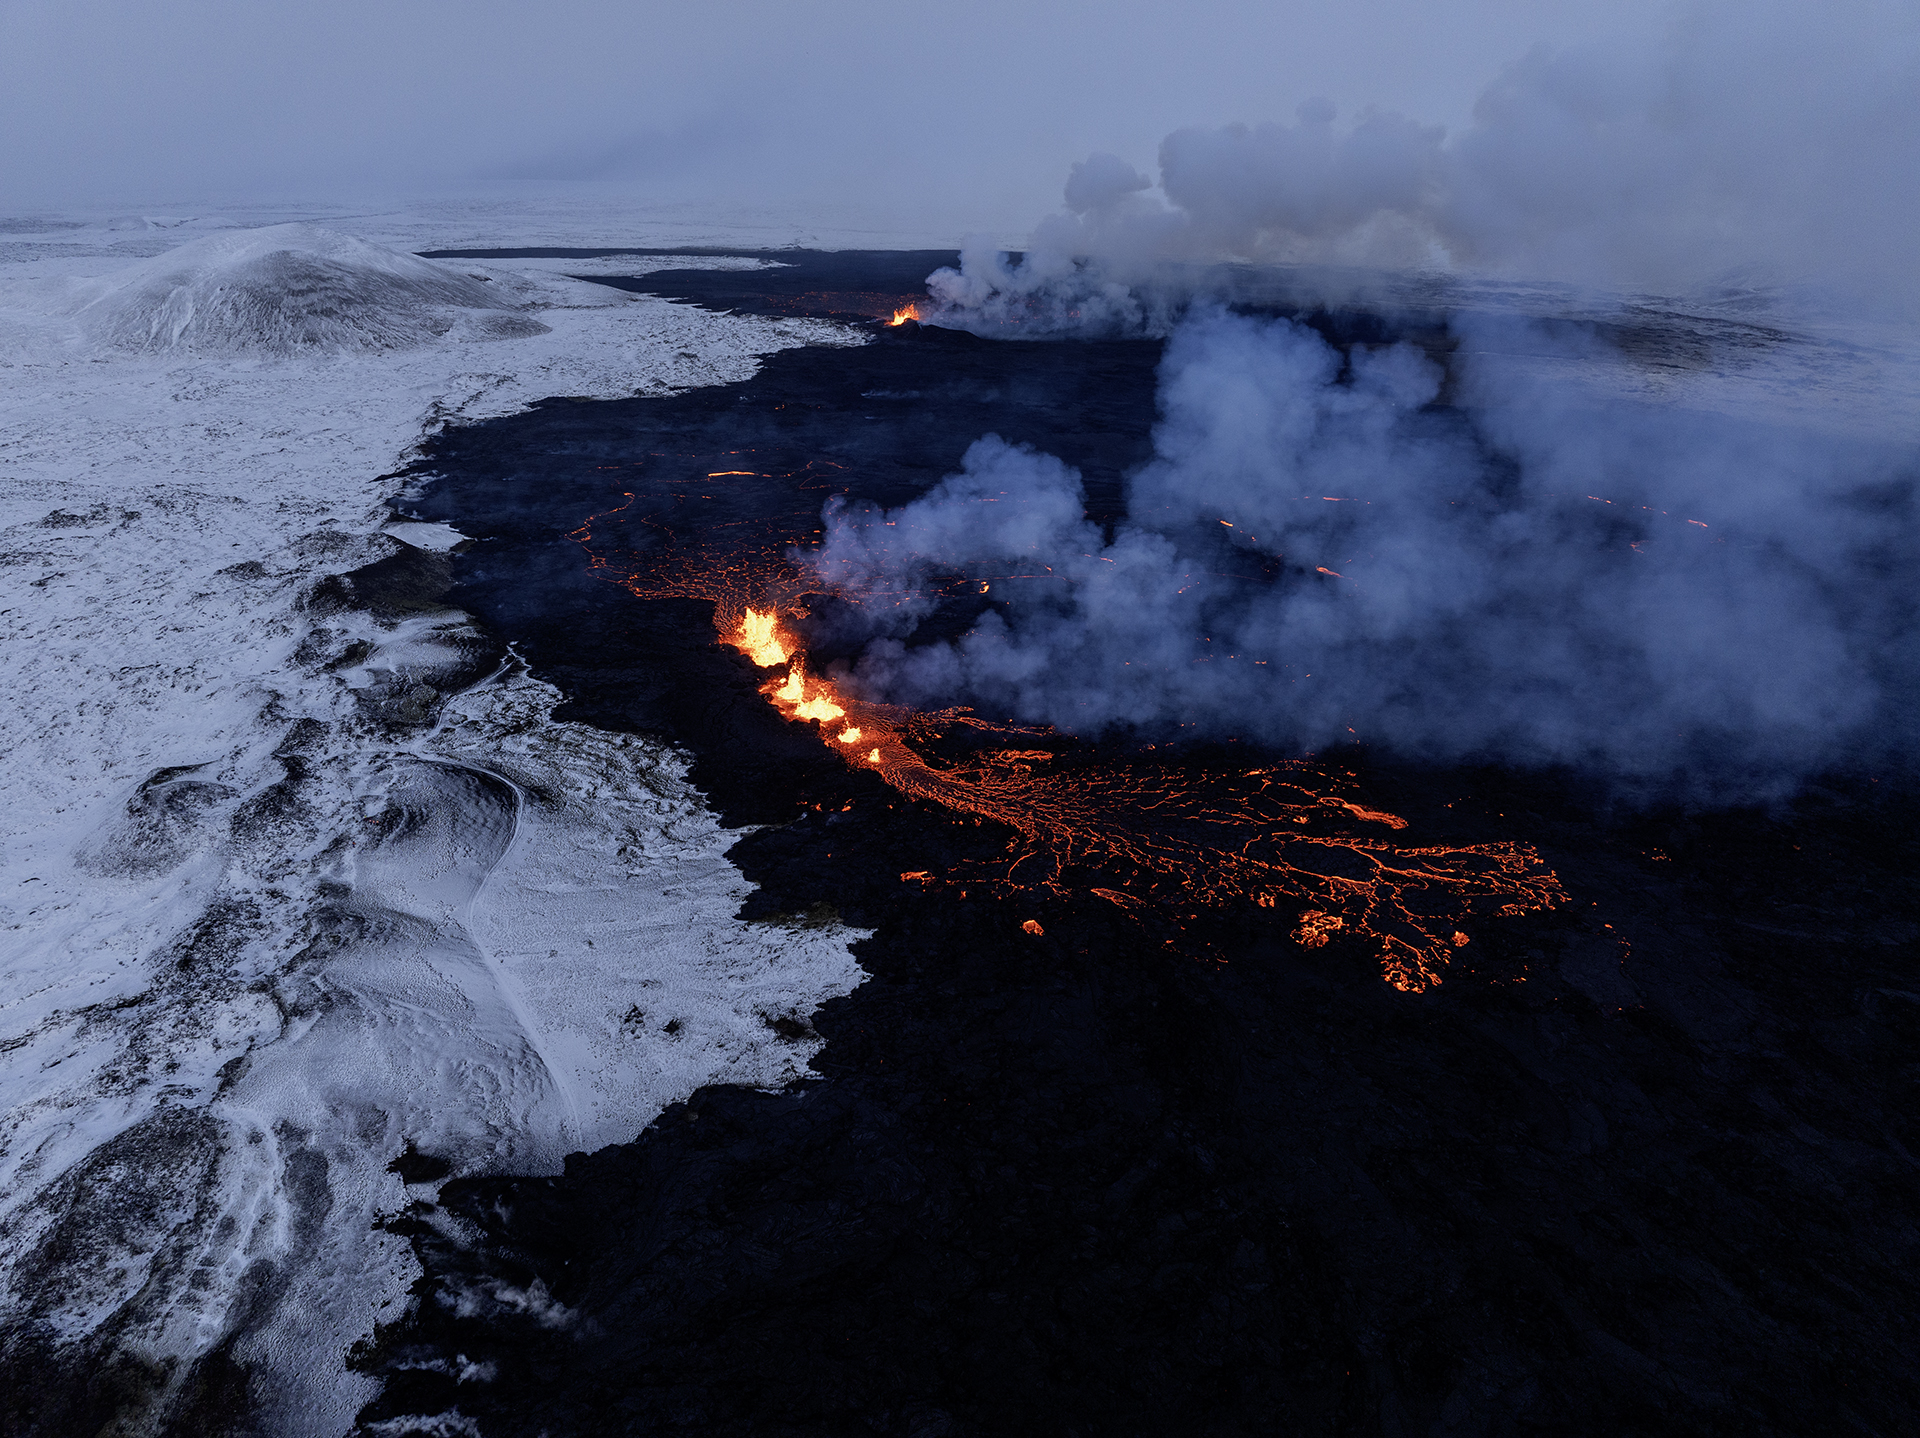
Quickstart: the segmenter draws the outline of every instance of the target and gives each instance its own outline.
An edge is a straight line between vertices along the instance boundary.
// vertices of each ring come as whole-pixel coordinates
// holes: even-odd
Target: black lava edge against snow
[[[1006,902],[901,884],[900,875],[992,854],[1006,836],[901,797],[838,762],[760,699],[752,667],[714,642],[705,604],[640,601],[589,573],[569,530],[621,501],[620,467],[644,452],[691,454],[751,444],[863,461],[859,492],[894,503],[937,479],[985,428],[1037,443],[1085,469],[1097,511],[1146,450],[1155,346],[1006,346],[920,330],[852,350],[789,350],[748,383],[653,400],[545,404],[530,414],[447,431],[420,467],[431,480],[409,510],[474,535],[453,596],[570,697],[557,717],[669,735],[696,755],[694,776],[728,824],[765,824],[731,851],[758,890],[746,917],[872,927],[855,950],[871,981],[807,1019],[828,1042],[811,1080],[779,1093],[707,1087],[628,1143],[569,1159],[564,1175],[456,1180],[393,1220],[426,1265],[414,1309],[355,1357],[385,1384],[362,1423],[458,1411],[486,1434],[1044,1435],[1291,1434],[1896,1434],[1920,1428],[1910,1337],[1916,1326],[1920,883],[1909,787],[1835,778],[1778,812],[1608,814],[1575,785],[1548,778],[1361,764],[1371,801],[1408,816],[1419,842],[1528,841],[1558,870],[1574,901],[1554,913],[1482,923],[1442,987],[1416,996],[1388,989],[1365,945],[1294,946],[1288,914],[1203,912],[1178,935],[1128,921],[1111,906]],[[728,305],[773,273],[650,275],[631,287]],[[841,255],[788,286],[878,293],[902,278]],[[944,385],[942,394],[890,416],[863,395]],[[817,505],[821,495],[764,492],[742,503]]]

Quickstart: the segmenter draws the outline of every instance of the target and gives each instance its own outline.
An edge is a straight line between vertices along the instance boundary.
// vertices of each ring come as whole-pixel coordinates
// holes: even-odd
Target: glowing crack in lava
[[[869,769],[900,793],[1010,830],[1003,857],[989,866],[968,864],[946,875],[903,873],[902,883],[950,884],[1073,901],[1092,896],[1134,916],[1151,908],[1178,923],[1200,907],[1298,908],[1295,942],[1324,947],[1337,933],[1375,941],[1386,982],[1413,993],[1439,983],[1452,953],[1470,940],[1458,926],[1472,916],[1509,916],[1558,906],[1568,899],[1558,879],[1526,844],[1408,847],[1382,836],[1407,829],[1407,821],[1342,794],[1356,785],[1353,772],[1313,760],[1275,761],[1233,770],[1099,757],[1056,731],[993,723],[963,710],[917,711],[866,700],[807,669],[802,638],[790,625],[823,586],[782,557],[785,545],[734,551],[724,559],[681,548],[633,569],[595,548],[592,519],[573,536],[587,548],[593,568],[643,599],[696,598],[712,601],[718,638],[772,673],[760,690],[790,721],[817,723],[821,741],[850,766]],[[955,760],[934,756],[934,740],[960,727],[993,744]]]

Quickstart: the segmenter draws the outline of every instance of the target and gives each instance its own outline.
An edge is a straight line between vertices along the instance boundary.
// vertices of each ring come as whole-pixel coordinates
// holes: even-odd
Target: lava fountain
[[[918,711],[868,700],[809,668],[797,622],[827,585],[784,558],[791,542],[774,538],[724,553],[678,545],[639,564],[595,533],[621,516],[618,510],[596,516],[572,536],[587,549],[591,568],[643,599],[696,598],[712,602],[717,638],[770,674],[759,690],[789,721],[816,725],[820,741],[850,767],[869,770],[902,795],[1007,831],[1002,858],[944,874],[902,873],[902,883],[965,886],[1008,895],[1023,892],[1071,904],[1092,899],[1139,918],[1152,911],[1181,930],[1204,908],[1295,909],[1294,941],[1315,948],[1344,935],[1374,944],[1386,983],[1414,993],[1441,982],[1452,954],[1470,941],[1462,925],[1474,917],[1517,915],[1566,903],[1564,887],[1531,847],[1520,843],[1416,846],[1391,838],[1410,827],[1404,818],[1359,802],[1354,771],[1311,758],[1230,768],[1175,764],[1143,754],[1116,761],[1057,731],[994,722],[962,709]],[[940,757],[936,740],[959,728],[981,743],[961,759]]]

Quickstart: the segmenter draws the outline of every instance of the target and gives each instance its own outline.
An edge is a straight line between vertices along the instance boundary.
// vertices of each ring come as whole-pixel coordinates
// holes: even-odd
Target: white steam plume
[[[1324,99],[1299,106],[1296,122],[1181,129],[1161,143],[1158,198],[1148,178],[1110,154],[1074,166],[1065,213],[1039,226],[1022,265],[1011,265],[988,245],[969,246],[960,270],[937,273],[931,287],[954,321],[991,325],[1019,319],[1031,329],[1164,325],[1167,310],[1132,291],[1163,262],[1230,258],[1496,273],[1673,294],[1708,286],[1797,287],[1879,310],[1920,305],[1920,184],[1920,11],[1910,4],[1836,0],[1825,3],[1710,3],[1679,10],[1662,47],[1532,51],[1496,78],[1479,99],[1470,128],[1455,136],[1376,108],[1343,125]]]
[[[1085,521],[1077,476],[1056,460],[984,439],[944,485],[893,515],[831,509],[821,572],[867,602],[876,633],[849,677],[874,692],[919,703],[973,702],[1084,733],[1124,727],[1312,748],[1357,737],[1414,756],[1586,765],[1643,789],[1722,797],[1777,793],[1822,766],[1913,754],[1920,658],[1910,580],[1920,548],[1915,502],[1920,294],[1920,10],[1870,1],[1698,5],[1683,10],[1658,50],[1532,52],[1500,74],[1458,136],[1376,109],[1343,126],[1325,101],[1301,105],[1295,123],[1180,130],[1161,144],[1159,185],[1110,154],[1074,166],[1063,214],[1041,225],[1020,262],[982,245],[930,279],[940,322],[991,334],[1166,334],[1155,458],[1130,480],[1127,517],[1107,535]],[[1232,314],[1222,303],[1343,304],[1359,296],[1388,319],[1403,304],[1452,347],[1446,372],[1415,348],[1338,351],[1297,323]],[[926,602],[910,595],[959,574],[986,584],[990,608],[960,640],[910,644]],[[1637,287],[1680,297],[1654,306],[1617,297]]]
[[[1130,481],[1128,517],[1108,536],[1086,519],[1079,477],[1059,460],[988,437],[971,447],[962,472],[896,512],[830,506],[827,539],[811,560],[830,583],[865,600],[875,631],[849,678],[870,693],[914,703],[971,702],[1085,734],[1132,727],[1160,736],[1239,737],[1310,749],[1358,737],[1414,756],[1589,765],[1647,786],[1723,795],[1765,792],[1820,766],[1908,744],[1915,660],[1906,579],[1918,554],[1909,472],[1894,453],[1692,409],[1595,399],[1593,389],[1535,379],[1471,333],[1454,361],[1467,409],[1433,405],[1444,376],[1422,352],[1403,345],[1342,355],[1303,325],[1212,312],[1192,314],[1172,336],[1163,361],[1155,458]],[[933,589],[963,575],[991,606],[962,639],[909,646]]]

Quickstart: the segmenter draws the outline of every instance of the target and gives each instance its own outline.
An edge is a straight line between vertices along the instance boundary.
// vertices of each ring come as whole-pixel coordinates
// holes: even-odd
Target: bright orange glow
[[[910,321],[917,321],[919,317],[917,305],[911,305],[894,311],[891,318],[887,323],[889,328],[900,326]]]
[[[1310,947],[1323,947],[1328,943],[1332,934],[1345,926],[1341,916],[1310,910],[1302,914],[1298,927],[1293,936],[1297,943]]]
[[[776,614],[771,610],[761,612],[750,608],[745,611],[740,627],[726,642],[742,650],[760,668],[771,668],[787,662],[791,651],[778,635]]]
[[[816,681],[809,686],[802,658],[796,655],[790,662],[786,680],[771,683],[761,690],[793,718],[803,720],[831,721],[845,716],[847,710],[833,699],[831,687]]]
[[[1415,992],[1441,982],[1450,959],[1469,941],[1461,922],[1476,915],[1510,916],[1558,906],[1568,899],[1556,876],[1527,845],[1510,842],[1414,847],[1396,841],[1408,820],[1353,799],[1356,773],[1319,760],[1280,761],[1249,769],[1172,768],[1144,757],[1109,759],[1048,730],[989,723],[964,710],[916,711],[870,701],[807,670],[802,636],[794,627],[823,583],[783,558],[793,539],[779,535],[720,564],[689,550],[650,555],[643,573],[630,568],[595,540],[594,529],[620,512],[590,520],[574,537],[587,546],[593,566],[643,599],[700,598],[713,602],[717,635],[763,668],[787,667],[760,690],[788,719],[821,721],[820,740],[849,764],[870,769],[900,794],[1005,831],[1002,856],[940,875],[902,874],[902,881],[1043,896],[1075,906],[1096,898],[1138,922],[1156,914],[1182,929],[1196,907],[1289,910],[1300,915],[1291,937],[1311,949],[1354,939],[1374,945],[1387,983]]]
[[[804,720],[830,721],[844,716],[846,712],[844,708],[827,698],[817,697],[795,706],[791,712],[791,717]]]
[[[1359,820],[1384,824],[1391,829],[1403,829],[1407,827],[1407,821],[1401,817],[1381,811],[1370,809],[1350,801],[1334,798],[1322,798],[1321,803],[1334,805],[1345,809],[1355,818]]]

